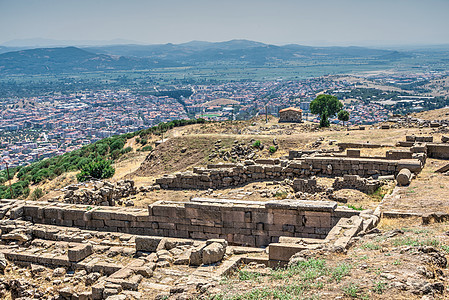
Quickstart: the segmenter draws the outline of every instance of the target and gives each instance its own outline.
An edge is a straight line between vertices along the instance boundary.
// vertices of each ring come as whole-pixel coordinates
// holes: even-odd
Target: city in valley
[[[216,1],[0,0],[0,106],[0,299],[11,300],[266,300],[316,300],[389,299],[424,300],[449,299],[449,0],[374,1],[238,0]]]
[[[80,91],[66,94],[54,93],[32,97],[1,98],[0,129],[1,134],[0,145],[3,160],[0,169],[4,169],[7,164],[12,167],[24,165],[37,160],[63,154],[110,136],[133,132],[165,122],[178,119],[201,118],[214,121],[237,120],[245,120],[255,116],[268,114],[278,116],[279,110],[293,106],[304,110],[305,121],[318,122],[317,116],[310,113],[309,104],[318,95],[325,92],[334,94],[344,101],[345,108],[351,114],[347,125],[364,125],[384,122],[396,112],[410,112],[422,110],[425,102],[431,102],[435,97],[430,89],[427,93],[399,89],[402,84],[447,80],[447,74],[439,72],[420,74],[373,74],[354,76],[330,76],[299,80],[282,80],[258,82],[231,82],[219,84],[152,86],[146,88],[156,91],[151,95],[130,89]]]

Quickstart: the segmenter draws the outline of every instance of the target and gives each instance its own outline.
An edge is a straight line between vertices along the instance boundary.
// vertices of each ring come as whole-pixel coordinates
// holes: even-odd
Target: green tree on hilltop
[[[349,115],[350,115],[348,111],[344,110],[340,110],[337,115],[338,119],[343,122],[343,127],[345,124],[345,122],[349,120]]]
[[[333,117],[342,109],[343,105],[335,96],[323,94],[315,98],[310,104],[310,109],[311,113],[320,115],[320,127],[329,127],[330,125],[328,118]]]

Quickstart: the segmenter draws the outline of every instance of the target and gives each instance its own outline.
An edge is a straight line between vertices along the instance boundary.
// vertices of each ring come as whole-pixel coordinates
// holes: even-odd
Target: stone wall
[[[316,193],[322,192],[326,190],[326,188],[322,186],[318,185],[316,179],[302,179],[298,178],[293,181],[292,186],[295,192],[303,192],[311,194]]]
[[[392,145],[375,144],[367,143],[354,143],[348,142],[344,143],[342,142],[337,144],[338,146],[342,151],[348,148],[379,148],[388,147],[392,147]]]
[[[160,201],[149,206],[148,210],[132,208],[104,207],[94,207],[61,203],[52,203],[28,201],[22,203],[11,216],[35,223],[74,227],[91,230],[108,231],[142,235],[200,239],[222,238],[228,241],[231,245],[254,246],[265,246],[272,242],[277,242],[280,236],[319,238],[324,238],[334,225],[343,217],[349,217],[360,212],[342,208],[337,208],[336,202],[322,201],[284,200],[265,202],[252,202],[198,198],[186,203]]]
[[[427,150],[427,154],[429,158],[445,159],[449,159],[449,145],[447,144],[437,144],[429,143],[426,145]]]
[[[251,182],[263,180],[282,180],[286,178],[310,177],[316,175],[323,175],[342,176],[346,174],[357,175],[364,177],[368,177],[372,175],[396,175],[402,168],[407,167],[413,172],[419,172],[422,167],[422,162],[416,159],[408,160],[393,160],[365,158],[331,157],[308,157],[304,158],[291,160],[278,160],[280,164],[257,164],[252,161],[246,161],[245,164],[226,164],[224,168],[214,165],[215,168],[194,168],[193,172],[189,171],[170,175],[165,175],[155,181],[164,189],[197,189],[220,188],[245,184]]]
[[[411,151],[405,150],[388,150],[386,153],[386,159],[396,160],[403,159],[412,159],[413,154]]]
[[[411,136],[406,136],[406,141],[409,142],[433,142],[433,136],[421,136],[409,135]]]
[[[114,206],[117,201],[121,202],[123,198],[136,194],[137,190],[134,185],[134,181],[130,180],[121,180],[115,183],[111,183],[106,181],[98,181],[91,183],[94,185],[90,188],[84,188],[82,184],[70,185],[62,190],[66,191],[63,197],[63,201],[67,203],[78,204],[84,204],[108,206]]]
[[[361,177],[357,175],[344,175],[343,178],[339,177],[334,181],[333,186],[334,190],[347,189],[354,189],[370,194],[374,193],[381,185],[381,182],[378,180],[372,180]]]
[[[324,154],[333,153],[337,152],[337,151],[330,149],[319,149],[317,150],[290,150],[289,153],[288,159],[291,160],[304,157],[307,156],[320,154]]]

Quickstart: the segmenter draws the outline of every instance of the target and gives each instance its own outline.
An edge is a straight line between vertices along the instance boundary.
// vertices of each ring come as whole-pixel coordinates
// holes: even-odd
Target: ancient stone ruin
[[[65,193],[62,200],[67,203],[78,204],[84,204],[108,206],[114,206],[117,204],[122,204],[124,198],[137,194],[137,190],[134,185],[134,181],[130,180],[122,180],[113,184],[106,181],[96,181],[91,183],[92,187],[88,188],[84,187],[85,183],[74,185],[70,185],[63,189]],[[133,202],[129,200],[123,203],[128,206],[133,206]]]
[[[330,200],[332,192],[343,189],[354,189],[371,195],[387,180],[395,179],[399,186],[408,185],[422,169],[428,157],[447,157],[448,143],[435,143],[428,137],[406,137],[407,149],[385,151],[385,156],[363,157],[359,148],[384,147],[367,143],[337,144],[341,150],[297,150],[282,158],[246,160],[242,163],[223,163],[197,167],[190,171],[166,175],[156,179],[155,184],[149,187],[136,189],[132,180],[126,180],[115,183],[97,182],[68,186],[63,191],[62,201],[47,201],[0,200],[1,221],[0,267],[13,263],[30,269],[33,274],[46,274],[59,289],[61,299],[158,299],[187,292],[194,294],[206,294],[207,290],[216,283],[218,278],[229,273],[243,264],[255,263],[275,267],[287,265],[295,255],[303,250],[337,252],[345,252],[355,237],[371,233],[381,219],[380,205],[375,209],[357,210],[342,206]],[[278,181],[310,200],[286,199],[259,201],[220,198],[194,197],[186,202],[160,200],[142,208],[133,208],[132,197],[139,192],[155,189],[178,189],[207,190],[222,189],[263,181]],[[19,297],[31,297],[34,287],[23,279],[3,285]],[[322,193],[328,200],[312,201],[308,196]],[[333,179],[332,186],[323,186],[318,178]],[[169,277],[170,284],[161,281]],[[124,295],[125,298],[107,298]]]
[[[365,193],[370,194],[374,193],[382,184],[380,180],[374,179],[361,178],[360,176],[356,175],[345,175],[342,177],[337,177],[333,184],[333,190],[348,189],[353,189],[361,191]]]
[[[190,290],[196,294],[201,286],[213,285],[215,278],[226,274],[241,264],[256,261],[272,266],[286,265],[292,255],[302,249],[327,249],[334,251],[346,248],[351,238],[358,233],[373,228],[379,220],[380,215],[375,213],[363,213],[347,209],[337,208],[336,203],[290,200],[257,203],[249,202],[198,198],[186,203],[160,201],[151,205],[146,209],[91,206],[73,204],[11,200],[2,200],[0,204],[1,212],[10,219],[0,221],[1,237],[0,251],[4,258],[17,264],[30,267],[33,272],[43,274],[53,267],[52,276],[55,286],[63,282],[57,278],[72,278],[83,283],[65,287],[58,292],[63,299],[105,299],[118,294],[141,298],[163,296],[158,278],[167,274],[172,266],[183,267],[182,271],[176,271],[171,275],[180,283],[164,292],[171,294]],[[11,291],[23,297],[32,296],[32,284],[19,280]],[[248,257],[250,253],[261,253],[265,250],[253,247],[267,246],[268,258]],[[142,295],[139,291],[139,285],[145,285],[148,295]]]

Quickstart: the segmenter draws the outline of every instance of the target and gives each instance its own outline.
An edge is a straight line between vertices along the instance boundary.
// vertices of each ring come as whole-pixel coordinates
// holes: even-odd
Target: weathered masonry
[[[279,122],[302,122],[302,110],[297,108],[291,107],[287,108],[286,108],[279,111]]]
[[[331,157],[316,156],[290,160],[269,159],[257,161],[246,161],[245,164],[224,164],[210,165],[206,168],[194,168],[193,172],[186,172],[169,175],[159,178],[155,181],[163,188],[184,189],[192,188],[193,189],[220,188],[239,185],[259,180],[267,180],[304,177],[322,174],[336,176],[342,176],[347,174],[356,175],[363,177],[368,177],[375,174],[382,175],[395,175],[403,168],[407,168],[414,172],[419,172],[422,168],[422,162],[418,159],[404,159],[394,160],[375,158]]]
[[[427,145],[426,143],[426,148],[428,157],[432,158],[445,159],[449,159],[449,145],[447,144],[438,144],[428,143]]]
[[[20,218],[35,223],[74,227],[91,230],[118,232],[141,235],[201,239],[221,238],[227,240],[231,245],[254,246],[266,246],[271,243],[278,242],[280,236],[324,239],[333,227],[342,218],[348,218],[360,212],[338,207],[335,202],[327,201],[313,201],[285,200],[265,202],[260,202],[196,198],[188,202],[175,202],[159,201],[149,206],[148,210],[118,207],[94,207],[61,203],[53,203],[25,201],[11,212],[11,218]]]

